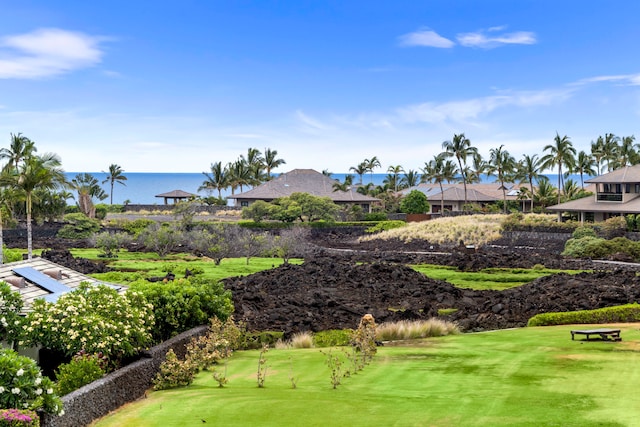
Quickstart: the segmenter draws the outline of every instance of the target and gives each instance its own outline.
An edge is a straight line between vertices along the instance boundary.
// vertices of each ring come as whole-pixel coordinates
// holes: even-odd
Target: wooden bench
[[[585,335],[587,342],[593,334],[594,337],[596,334],[601,340],[610,341],[621,341],[620,333],[620,329],[616,329],[600,328],[602,329],[580,330],[571,330],[571,336],[573,341],[576,335]]]

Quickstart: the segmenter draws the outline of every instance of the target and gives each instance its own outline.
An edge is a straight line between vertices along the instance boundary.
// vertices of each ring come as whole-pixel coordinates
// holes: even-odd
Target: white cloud
[[[455,44],[454,42],[441,36],[432,30],[425,29],[403,35],[399,37],[401,46],[421,46],[441,48],[452,48]]]
[[[326,130],[328,127],[320,121],[309,116],[300,110],[297,110],[295,113],[296,118],[301,122],[308,128],[312,130]]]
[[[599,76],[582,79],[575,83],[575,85],[581,85],[593,83],[606,82],[616,82],[625,85],[636,86],[640,85],[640,74],[628,74],[624,75],[613,75]]]
[[[30,33],[0,37],[0,78],[7,79],[33,79],[62,74],[78,69],[94,66],[101,61],[103,53],[98,44],[105,39],[78,32],[74,32],[53,28],[36,30]]]
[[[537,41],[535,34],[531,32],[522,31],[489,36],[482,31],[477,32],[467,33],[459,33],[456,38],[461,45],[467,47],[478,47],[487,49],[496,47],[507,44],[524,44],[528,45],[535,44]],[[494,27],[487,31],[493,33],[503,29],[502,27]]]

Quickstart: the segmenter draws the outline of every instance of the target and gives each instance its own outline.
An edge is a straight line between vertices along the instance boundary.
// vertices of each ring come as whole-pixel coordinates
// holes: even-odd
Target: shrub
[[[153,381],[155,391],[156,390],[161,390],[187,386],[192,383],[196,373],[194,367],[184,361],[179,360],[172,348],[171,348],[167,353],[165,361],[160,365],[160,369]]]
[[[100,223],[96,220],[88,217],[81,213],[71,213],[64,216],[65,225],[57,232],[58,237],[70,239],[83,239],[91,237],[91,235],[97,232],[100,228]]]
[[[426,195],[420,191],[416,190],[412,190],[409,194],[402,198],[400,205],[401,212],[409,214],[422,214],[428,212],[430,208]]]
[[[585,237],[578,239],[569,239],[565,244],[563,255],[578,258],[604,259],[615,254],[623,254],[636,260],[640,260],[640,242],[635,242],[623,237],[618,237],[608,240],[596,237]]]
[[[129,234],[121,232],[117,233],[111,233],[106,231],[94,235],[92,239],[93,246],[101,250],[102,252],[101,256],[108,258],[113,258],[117,257],[117,252],[124,247],[127,243],[131,242],[132,238]]]
[[[26,409],[22,410],[16,409],[0,409],[0,427],[40,427],[39,418],[35,411]]]
[[[21,250],[17,249],[10,249],[3,245],[3,262],[5,263],[9,263],[22,260],[22,254]]]
[[[74,291],[61,295],[55,304],[38,298],[33,304],[32,311],[28,313],[24,328],[26,346],[41,345],[49,349],[59,351],[69,356],[84,350],[89,353],[103,353],[116,365],[122,358],[135,355],[142,349],[151,344],[151,332],[154,322],[152,307],[141,294],[130,290],[124,295],[119,294],[116,290],[105,285],[92,286],[82,282]]]
[[[599,225],[602,233],[603,233],[603,237],[610,239],[615,237],[619,237],[624,236],[627,229],[627,223],[624,216],[618,216],[607,219]]]
[[[140,293],[148,303],[153,306],[153,316],[155,320],[155,325],[152,332],[153,342],[161,342],[196,326],[206,324],[210,318],[215,317],[225,321],[233,310],[230,291],[225,290],[222,282],[213,282],[200,278],[192,277],[178,279],[167,283],[151,283],[145,280],[140,280],[130,284],[130,289]]]
[[[169,253],[176,250],[181,245],[186,243],[185,234],[178,226],[165,224],[154,223],[143,230],[138,237],[138,239],[148,250],[156,252],[159,257],[164,257]]]
[[[575,239],[579,239],[585,237],[597,237],[595,230],[590,226],[580,226],[576,228],[572,234],[572,238]]]
[[[345,346],[349,345],[352,336],[354,332],[352,329],[343,329],[341,330],[328,330],[317,332],[313,335],[314,341],[314,347],[322,347]]]
[[[43,376],[35,361],[27,357],[18,355],[14,350],[0,348],[0,408],[9,409],[13,408],[37,410],[41,410],[48,413],[62,415],[63,411],[62,402],[54,391],[54,383],[48,378]]]
[[[105,362],[100,355],[96,355],[84,353],[79,353],[68,363],[60,365],[56,372],[56,389],[59,395],[65,395],[73,391],[102,377],[105,373]]]
[[[388,221],[382,221],[374,226],[370,227],[365,230],[368,233],[375,233],[389,230],[404,227],[406,224],[406,222],[398,220],[392,220]]]
[[[544,326],[574,324],[597,324],[626,322],[630,323],[640,321],[640,304],[635,303],[619,306],[609,307],[600,309],[564,312],[557,312],[543,313],[533,316],[528,322],[528,326]]]
[[[121,224],[121,228],[128,233],[136,237],[150,225],[155,223],[155,221],[150,219],[144,218],[139,218],[132,221],[126,220]]]
[[[364,221],[385,221],[389,218],[388,217],[387,213],[383,212],[373,212],[369,213],[364,214]]]
[[[262,331],[260,332],[248,332],[244,333],[239,342],[239,348],[247,350],[248,349],[261,349],[265,344],[269,347],[275,347],[277,342],[283,338],[284,333],[280,331]]]
[[[18,338],[22,322],[20,314],[23,306],[23,301],[20,293],[11,289],[11,286],[4,282],[0,282],[0,341],[10,342]]]

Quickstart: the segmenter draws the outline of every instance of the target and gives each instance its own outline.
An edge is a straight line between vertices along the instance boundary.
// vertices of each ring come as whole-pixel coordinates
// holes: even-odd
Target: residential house
[[[640,164],[621,168],[585,181],[585,182],[594,186],[594,195],[547,207],[547,211],[557,212],[559,216],[566,212],[577,214],[581,222],[594,222],[603,221],[611,217],[629,214],[640,214]]]
[[[260,185],[250,190],[226,197],[235,200],[235,207],[246,207],[258,200],[270,202],[278,198],[287,197],[294,193],[307,193],[319,197],[328,197],[335,203],[339,205],[359,205],[365,213],[371,212],[372,205],[379,203],[379,199],[358,193],[354,188],[348,191],[335,190],[334,185],[339,181],[312,169],[294,169]]]

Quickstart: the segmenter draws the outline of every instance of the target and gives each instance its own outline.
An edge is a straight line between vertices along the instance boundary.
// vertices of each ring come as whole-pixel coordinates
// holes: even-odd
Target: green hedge
[[[566,312],[561,312],[541,313],[529,319],[528,326],[545,326],[575,324],[591,324],[614,323],[625,323],[640,322],[640,304],[634,303],[625,305],[591,310],[586,310]]]
[[[351,338],[354,331],[351,329],[343,329],[341,330],[329,330],[321,331],[314,333],[313,337],[314,345],[317,347],[322,347],[345,346],[350,345]]]

